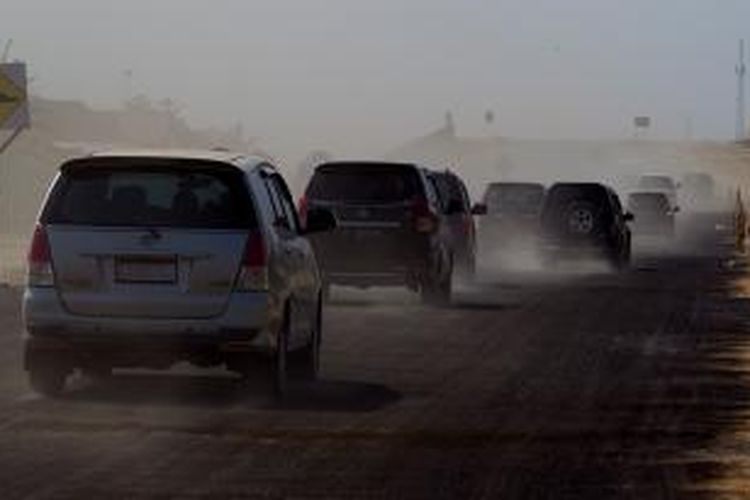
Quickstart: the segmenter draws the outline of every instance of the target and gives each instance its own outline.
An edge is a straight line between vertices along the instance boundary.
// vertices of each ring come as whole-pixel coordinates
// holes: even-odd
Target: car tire
[[[459,274],[462,281],[470,285],[476,281],[476,257],[473,255],[467,258],[461,271]]]
[[[68,370],[60,362],[45,356],[44,357],[36,356],[30,362],[28,368],[29,382],[33,391],[43,396],[53,398],[58,397],[63,393],[68,375]]]
[[[316,319],[313,326],[309,342],[306,346],[290,354],[289,361],[291,362],[290,371],[298,379],[310,382],[317,380],[320,367],[320,351],[322,339],[322,297],[318,305]]]
[[[451,301],[452,289],[452,282],[453,270],[451,266],[442,279],[431,277],[420,287],[420,291],[422,302],[428,305],[441,307],[449,305]]]
[[[628,249],[614,249],[610,252],[608,261],[611,263],[611,267],[617,272],[623,272],[628,270],[630,265],[630,257]]]
[[[271,366],[271,387],[273,395],[276,399],[283,399],[287,393],[289,364],[288,363],[288,346],[291,324],[291,320],[289,306],[285,308],[282,325],[277,334],[276,346],[273,355]]]

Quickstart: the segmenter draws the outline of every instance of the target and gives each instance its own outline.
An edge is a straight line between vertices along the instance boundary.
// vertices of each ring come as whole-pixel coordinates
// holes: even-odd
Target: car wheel
[[[331,301],[330,300],[331,290],[331,286],[328,282],[323,282],[321,286],[322,301],[327,302]]]
[[[37,357],[28,365],[29,380],[32,390],[41,395],[48,397],[58,397],[63,392],[68,374],[68,370],[60,363],[52,359],[45,357]]]
[[[460,273],[460,279],[469,284],[473,284],[476,279],[476,259],[474,255],[467,257],[463,267]]]
[[[272,379],[272,388],[273,394],[276,398],[281,399],[286,395],[288,380],[288,341],[290,332],[291,322],[289,306],[285,308],[283,323],[277,335],[276,348],[273,355],[271,375]]]
[[[453,270],[451,264],[450,268],[441,278],[429,277],[422,285],[420,289],[421,298],[423,303],[434,306],[445,306],[450,304],[452,292],[452,280]]]
[[[609,260],[613,269],[618,272],[622,272],[626,271],[629,267],[630,263],[630,257],[629,252],[625,249],[613,249],[609,256]]]
[[[291,371],[298,378],[307,381],[313,381],[317,379],[320,365],[320,352],[322,336],[322,324],[321,320],[322,316],[322,304],[319,303],[318,308],[317,317],[312,328],[311,334],[308,345],[290,354],[290,361],[292,362]]]
[[[621,261],[620,270],[623,271],[627,271],[631,266],[631,262],[632,258],[630,245],[629,242],[625,249],[623,257]]]

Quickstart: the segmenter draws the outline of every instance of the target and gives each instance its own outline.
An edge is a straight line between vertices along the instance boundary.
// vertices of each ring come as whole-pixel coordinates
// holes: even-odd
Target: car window
[[[413,167],[399,165],[379,164],[354,164],[345,164],[326,165],[318,168],[307,190],[307,195],[312,199],[327,201],[337,201],[357,203],[388,203],[404,201],[414,197],[418,191],[418,181],[416,171]]]
[[[447,209],[449,204],[455,200],[459,202],[461,206],[460,214],[468,212],[468,200],[461,182],[455,177],[447,173],[434,174],[435,187],[444,209]]]
[[[45,222],[53,224],[104,226],[148,226],[214,228],[244,228],[256,226],[255,215],[240,172],[207,168],[160,167],[152,168],[142,163],[132,168],[81,167],[65,172],[61,177],[53,193],[43,216]]]
[[[424,183],[425,195],[430,206],[434,207],[442,212],[444,209],[443,202],[436,187],[434,176],[428,171],[424,171],[424,177],[425,181]]]
[[[273,215],[273,224],[277,229],[279,228],[289,230],[292,228],[288,215],[284,208],[278,191],[273,180],[272,175],[266,174],[267,175],[262,175],[263,183],[269,198]]]
[[[441,212],[445,212],[449,203],[447,197],[444,197],[444,195],[439,187],[439,180],[437,175],[430,174],[427,176],[428,184],[428,198],[434,199]]]
[[[617,215],[621,215],[623,211],[621,203],[619,199],[619,197],[616,193],[612,192],[611,196],[614,207],[615,212]]]
[[[291,195],[285,182],[281,176],[277,174],[275,174],[270,177],[270,184],[274,191],[285,221],[286,227],[296,234],[299,230],[299,226],[296,211]]]

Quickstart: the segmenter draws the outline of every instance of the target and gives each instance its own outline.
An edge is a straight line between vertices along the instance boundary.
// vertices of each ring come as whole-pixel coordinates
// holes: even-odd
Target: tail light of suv
[[[263,291],[269,289],[268,276],[267,257],[264,239],[259,231],[251,231],[248,236],[239,272],[235,286],[235,290],[240,292]]]
[[[27,284],[31,287],[55,287],[55,282],[52,261],[51,249],[46,228],[42,225],[38,224],[35,229],[31,242],[27,258],[28,272]]]
[[[415,198],[412,211],[415,230],[420,233],[432,233],[438,228],[438,218],[431,210],[426,199],[422,196]]]
[[[306,226],[307,215],[308,211],[309,203],[307,196],[303,195],[299,200],[298,205],[298,213],[300,221],[303,227]]]

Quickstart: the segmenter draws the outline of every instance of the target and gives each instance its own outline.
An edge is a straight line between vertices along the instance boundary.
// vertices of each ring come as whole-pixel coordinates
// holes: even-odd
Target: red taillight
[[[50,245],[46,229],[43,225],[39,224],[35,229],[31,242],[28,254],[28,285],[34,287],[49,287],[54,286],[54,276],[52,268],[52,261]]]
[[[266,251],[264,241],[262,235],[258,232],[252,232],[248,237],[243,261],[243,265],[249,267],[261,267],[266,265]]]
[[[265,243],[261,233],[257,231],[253,231],[248,236],[236,284],[235,289],[239,291],[262,291],[268,289],[267,257]]]
[[[464,218],[464,231],[466,235],[473,236],[474,232],[474,223],[473,218],[469,215],[465,215]]]
[[[412,208],[414,227],[417,232],[424,233],[430,233],[436,231],[438,224],[438,220],[435,214],[431,211],[427,201],[425,198],[420,196],[415,198]]]
[[[304,195],[299,199],[298,208],[298,212],[301,224],[305,227],[307,217],[309,201],[306,195]]]

